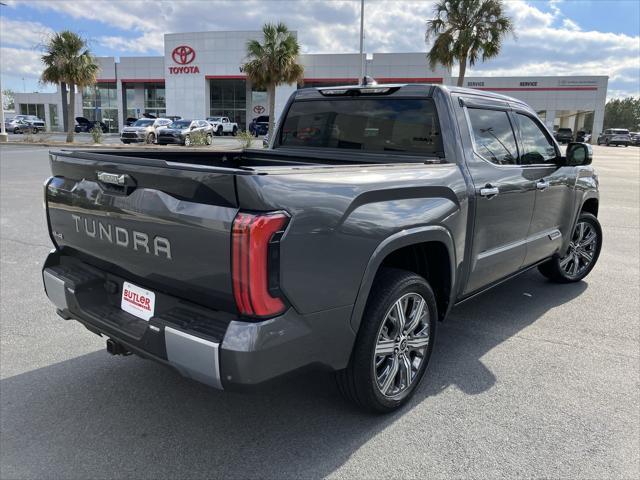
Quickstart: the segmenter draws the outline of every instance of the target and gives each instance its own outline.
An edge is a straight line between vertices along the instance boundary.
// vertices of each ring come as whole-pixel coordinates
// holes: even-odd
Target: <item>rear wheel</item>
[[[606,139],[605,140],[605,144],[606,146],[610,146],[610,142],[608,138]]]
[[[426,370],[435,340],[437,311],[435,297],[431,288],[424,278],[408,271],[393,269],[384,269],[378,275],[371,291],[354,348],[347,368],[336,373],[339,389],[344,396],[365,410],[382,413],[390,412],[399,408],[412,396]]]
[[[238,128],[234,126],[232,132],[232,136],[236,136],[238,131]]]
[[[147,144],[151,144],[155,143],[155,140],[156,138],[154,133],[149,133],[146,138],[146,142]]]
[[[39,130],[38,129],[37,127],[33,127],[32,129],[32,133],[35,134],[37,134]]]
[[[20,129],[17,127],[16,126],[13,130],[14,135],[15,134],[19,134],[20,133]]]
[[[579,217],[575,227],[569,247],[564,256],[556,256],[538,267],[540,272],[549,279],[558,283],[567,283],[580,281],[588,275],[595,265],[599,256],[602,244],[602,231],[599,222],[595,216],[589,213],[583,212]]]

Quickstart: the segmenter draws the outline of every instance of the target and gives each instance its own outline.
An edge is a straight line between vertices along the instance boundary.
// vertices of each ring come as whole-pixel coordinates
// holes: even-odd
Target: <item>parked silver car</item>
[[[172,124],[172,120],[164,118],[151,119],[143,118],[134,122],[132,126],[124,127],[121,133],[121,141],[126,144],[133,143],[142,142],[150,144],[156,143],[158,132]]]
[[[37,133],[41,130],[45,130],[46,126],[44,121],[38,117],[34,115],[19,114],[14,117],[14,119],[23,121],[32,126],[33,132],[31,133]]]
[[[5,128],[6,132],[11,133],[17,134],[32,133],[38,133],[38,128],[23,120],[15,118],[5,121]]]

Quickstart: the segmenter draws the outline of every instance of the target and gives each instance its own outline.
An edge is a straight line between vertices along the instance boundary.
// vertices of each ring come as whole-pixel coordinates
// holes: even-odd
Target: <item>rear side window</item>
[[[429,99],[355,98],[333,99],[294,102],[288,112],[281,133],[280,146],[349,149],[371,152],[383,152],[428,155],[441,155],[443,150],[440,129],[434,103]]]
[[[526,165],[531,164],[541,164],[554,162],[556,158],[556,151],[552,141],[548,137],[541,129],[533,119],[525,115],[517,114],[522,142],[521,163]]]
[[[504,111],[469,108],[468,112],[471,125],[476,152],[486,159],[498,165],[511,165],[517,163],[517,150],[514,133],[510,122],[507,113]]]

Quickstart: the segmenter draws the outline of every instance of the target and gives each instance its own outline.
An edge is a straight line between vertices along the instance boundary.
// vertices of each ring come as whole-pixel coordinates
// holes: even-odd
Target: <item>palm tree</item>
[[[45,68],[41,76],[41,81],[47,83],[69,85],[69,103],[67,111],[67,142],[73,142],[74,134],[75,100],[75,87],[82,88],[96,83],[96,76],[99,66],[87,47],[87,42],[77,34],[67,30],[52,35],[44,48],[44,52],[41,58]],[[64,100],[66,95],[62,91]]]
[[[269,100],[269,135],[273,131],[275,110],[275,90],[277,85],[294,83],[302,80],[304,71],[303,66],[298,63],[298,58],[300,47],[295,37],[283,23],[273,24],[267,23],[262,28],[264,39],[262,44],[256,40],[250,40],[247,44],[247,61],[243,66],[243,70],[249,79],[255,86],[267,89]]]
[[[425,39],[427,43],[434,38],[433,44],[427,56],[432,69],[438,62],[451,69],[455,60],[459,62],[458,86],[462,86],[468,61],[472,67],[480,57],[482,61],[495,57],[499,54],[503,38],[513,31],[513,24],[510,18],[503,13],[503,5],[501,0],[439,0],[434,7],[434,19],[427,21],[427,26]]]

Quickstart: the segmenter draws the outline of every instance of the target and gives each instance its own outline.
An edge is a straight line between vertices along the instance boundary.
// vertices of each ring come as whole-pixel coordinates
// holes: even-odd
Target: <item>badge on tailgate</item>
[[[154,315],[155,303],[155,293],[125,281],[122,288],[121,309],[137,317],[147,321]]]

